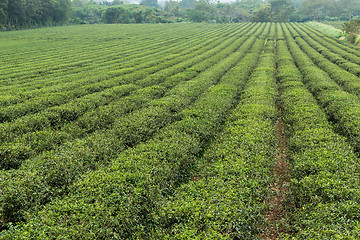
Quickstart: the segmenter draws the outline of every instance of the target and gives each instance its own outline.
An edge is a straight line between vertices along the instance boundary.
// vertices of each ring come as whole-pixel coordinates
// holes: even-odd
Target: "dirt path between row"
[[[279,238],[280,234],[286,232],[285,225],[285,217],[287,213],[285,207],[288,188],[290,177],[290,168],[288,158],[287,150],[286,137],[284,134],[284,122],[280,118],[275,126],[276,130],[276,135],[278,139],[279,144],[276,150],[275,156],[276,160],[272,174],[272,178],[276,180],[269,186],[273,194],[268,199],[270,206],[269,210],[265,213],[265,217],[269,224],[262,235],[260,235],[260,239],[273,240]]]
[[[275,126],[276,136],[278,143],[278,145],[274,156],[275,160],[274,168],[272,172],[272,177],[275,181],[269,186],[272,193],[268,200],[270,207],[265,214],[265,218],[266,218],[269,224],[264,230],[264,233],[260,235],[260,239],[271,240],[275,240],[279,238],[280,234],[286,232],[285,225],[286,227],[286,216],[287,214],[285,206],[287,198],[288,189],[290,178],[290,167],[288,159],[288,153],[287,138],[285,134],[285,124],[281,116],[281,107],[279,102],[277,102],[277,109],[280,116]],[[277,67],[275,68],[275,75],[277,71]],[[276,40],[275,42],[275,50],[276,48]],[[275,51],[275,59],[276,57],[276,49]]]
[[[275,127],[276,129],[276,135],[279,142],[276,151],[275,157],[276,161],[272,174],[275,181],[271,184],[270,188],[274,195],[270,196],[269,200],[270,208],[266,213],[265,217],[268,221],[270,225],[265,231],[265,232],[261,237],[261,239],[272,240],[278,238],[280,234],[286,232],[284,220],[285,222],[286,211],[284,207],[286,203],[287,192],[288,190],[288,185],[290,178],[290,168],[288,160],[287,147],[287,140],[284,131],[285,126],[283,120],[279,119]]]

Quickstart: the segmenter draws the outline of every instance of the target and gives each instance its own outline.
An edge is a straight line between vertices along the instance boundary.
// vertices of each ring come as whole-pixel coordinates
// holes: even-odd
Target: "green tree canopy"
[[[130,19],[131,15],[129,10],[125,7],[120,5],[116,6],[109,7],[105,12],[104,15],[104,22],[107,23],[130,23]]]
[[[158,1],[156,0],[141,0],[140,5],[148,6],[153,7],[159,7]]]
[[[0,0],[0,25],[3,25],[1,26],[0,27],[0,29],[5,25],[7,17],[7,12],[8,0]]]
[[[292,14],[294,13],[294,7],[291,1],[289,0],[270,0],[271,11],[272,11],[271,17],[273,21],[278,22],[287,22]]]
[[[183,8],[193,8],[194,6],[195,1],[193,0],[183,0],[180,2],[180,6]]]
[[[270,22],[271,20],[272,14],[272,10],[270,5],[265,6],[255,11],[254,12],[251,17],[251,20],[254,22]]]
[[[56,23],[64,23],[69,19],[72,6],[71,0],[4,0],[0,0],[0,23],[9,27],[15,27],[13,28],[35,25],[40,25]]]

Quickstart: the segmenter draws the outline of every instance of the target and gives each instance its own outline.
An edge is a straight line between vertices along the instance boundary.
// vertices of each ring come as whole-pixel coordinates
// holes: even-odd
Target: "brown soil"
[[[270,205],[270,209],[265,213],[265,217],[268,221],[270,225],[265,231],[260,237],[262,239],[271,240],[278,239],[279,235],[285,232],[284,223],[283,223],[286,212],[284,206],[285,204],[288,187],[290,171],[290,168],[288,160],[287,147],[287,141],[286,137],[284,133],[284,123],[282,119],[279,119],[276,125],[276,132],[277,138],[279,143],[275,154],[276,162],[272,174],[275,181],[270,187],[273,194],[268,200]]]

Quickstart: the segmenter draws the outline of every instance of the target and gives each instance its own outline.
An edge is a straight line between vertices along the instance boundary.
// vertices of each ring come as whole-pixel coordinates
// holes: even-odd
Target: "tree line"
[[[25,27],[47,25],[62,24],[67,22],[71,16],[72,6],[71,0],[0,0],[0,22],[1,28],[5,29],[21,28]]]
[[[0,0],[0,29],[13,29],[37,26],[63,24],[67,23],[74,24],[115,23],[159,23],[182,22],[208,22],[225,23],[249,21],[260,22],[279,22],[321,20],[350,20],[355,17],[360,15],[360,1],[356,0],[239,0],[229,3],[223,3],[213,0],[168,0],[164,2],[158,2],[158,0],[141,0],[140,4],[131,4],[125,0],[114,0],[111,2],[99,0]]]

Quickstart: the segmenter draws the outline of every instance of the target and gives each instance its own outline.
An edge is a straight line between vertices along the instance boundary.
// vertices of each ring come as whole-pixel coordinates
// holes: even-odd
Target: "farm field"
[[[0,239],[360,239],[360,49],[328,36],[305,23],[241,23],[231,24],[86,25],[48,28],[0,33]]]

